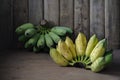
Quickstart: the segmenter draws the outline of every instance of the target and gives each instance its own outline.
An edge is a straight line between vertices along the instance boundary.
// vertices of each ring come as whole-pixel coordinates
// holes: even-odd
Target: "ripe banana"
[[[86,48],[87,44],[86,36],[82,33],[80,32],[77,37],[75,41],[76,48],[77,56],[83,56],[85,53]]]
[[[66,31],[67,32],[65,29],[53,27],[51,30],[51,31],[60,36],[62,36],[66,35]]]
[[[71,61],[73,58],[72,54],[70,50],[64,41],[60,40],[58,43],[58,47],[57,45],[58,49],[57,49],[60,54],[66,58],[64,59],[68,59],[66,60]]]
[[[30,28],[34,28],[34,25],[31,23],[26,23],[22,25],[17,28],[16,28],[15,32],[18,34],[24,34],[25,31]]]
[[[61,39],[58,35],[53,32],[49,32],[50,37],[51,37],[56,44],[57,44],[60,39]]]
[[[76,58],[77,56],[75,48],[75,45],[71,39],[67,36],[65,40],[66,45],[67,45],[70,50],[72,54],[73,58]]]
[[[45,37],[46,44],[49,48],[53,46],[53,44],[54,44],[52,39],[49,34],[48,35],[46,32]]]
[[[37,33],[36,29],[32,28],[30,28],[26,30],[25,33],[26,38],[27,37],[31,37]]]
[[[90,55],[90,54],[98,42],[98,39],[96,35],[95,34],[89,39],[85,53],[85,54],[88,58]]]
[[[45,47],[45,38],[44,34],[41,34],[38,40],[37,45],[38,48],[42,48]]]
[[[105,52],[106,48],[106,39],[102,39],[104,40],[99,41],[93,50],[90,55],[90,60],[93,62],[99,57],[103,56]]]
[[[61,55],[59,53],[55,48],[50,48],[50,55],[51,57],[55,62],[56,63],[60,66],[67,66],[68,65],[68,61]]]

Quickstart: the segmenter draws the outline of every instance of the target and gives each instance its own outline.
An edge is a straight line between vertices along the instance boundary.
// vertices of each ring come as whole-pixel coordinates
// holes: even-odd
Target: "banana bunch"
[[[24,47],[31,50],[31,48],[34,52],[38,52],[42,50],[48,51],[50,47],[54,47],[58,42],[60,40],[64,37],[69,34],[71,35],[73,33],[72,29],[67,27],[61,26],[57,26],[49,27],[47,24],[47,27],[45,21],[41,21],[42,25],[40,25],[36,26],[31,23],[27,23],[23,24],[16,28],[15,32],[19,35],[18,40],[24,43],[25,44]]]
[[[49,53],[54,62],[60,66],[71,66],[83,68],[87,69],[91,69],[91,71],[96,72],[100,72],[102,70],[112,62],[113,55],[112,54],[112,50],[108,51],[106,49],[107,44],[106,39],[98,40],[97,36],[94,33],[94,35],[90,37],[89,41],[87,42],[86,36],[82,33],[80,32],[75,40],[75,43],[67,36],[65,40],[66,41],[60,40],[58,42],[58,46],[57,44],[56,48],[50,48],[50,52]]]

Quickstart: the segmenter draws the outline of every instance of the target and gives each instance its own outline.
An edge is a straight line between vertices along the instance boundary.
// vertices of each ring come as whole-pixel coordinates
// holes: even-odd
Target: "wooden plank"
[[[60,25],[69,27],[73,29],[73,0],[60,0]]]
[[[0,14],[0,38],[1,36],[0,41],[0,50],[3,49],[12,48],[12,44],[11,46],[13,36],[12,31],[13,33],[12,28],[12,10],[11,12],[12,8],[11,0],[0,0],[0,11],[1,9]]]
[[[120,1],[118,0],[105,0],[105,37],[107,38],[108,42],[108,49],[113,48],[115,49],[120,48],[120,35],[119,37],[120,33],[120,29],[119,28],[120,24],[119,20],[120,22],[120,16],[119,18],[120,14],[120,8],[119,10]]]
[[[74,30],[76,37],[79,32],[83,32],[87,37],[88,39],[89,37],[90,32],[89,23],[89,0],[74,0]]]
[[[105,22],[104,15],[105,17],[104,10],[104,0],[90,0],[90,33],[91,35],[96,34],[100,40],[101,39],[104,38],[105,30]]]
[[[56,25],[59,25],[59,0],[44,0],[44,19],[45,19],[52,23]]]
[[[29,22],[30,22],[36,25],[40,23],[40,22],[43,18],[43,0],[29,0]]]
[[[13,0],[13,6],[14,4],[13,9],[13,23],[14,27],[13,30],[15,31],[16,28],[20,25],[24,23],[28,22],[28,0]],[[13,46],[18,47],[16,46],[21,47],[21,45],[18,41],[18,37],[17,39],[18,35],[17,37],[16,33],[12,34],[14,35],[14,40],[13,40],[15,44],[15,45]]]

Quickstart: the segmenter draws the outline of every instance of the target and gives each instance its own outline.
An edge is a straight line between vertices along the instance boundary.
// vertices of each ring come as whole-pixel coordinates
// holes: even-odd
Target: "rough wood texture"
[[[14,51],[0,52],[1,53],[0,58],[0,80],[120,80],[120,54],[120,50],[114,51],[115,56],[114,57],[113,63],[101,72],[99,73],[94,73],[89,70],[85,70],[80,68],[70,67],[61,67],[54,63],[52,59],[51,59],[49,55],[44,53],[36,54],[32,52],[29,52],[20,50],[18,51]]]
[[[40,22],[43,18],[43,0],[29,0],[29,22],[30,22],[36,25],[40,23]]]
[[[60,25],[69,27],[73,29],[73,0],[60,0]]]
[[[12,28],[13,30],[12,19],[12,10],[13,6],[12,8],[12,2],[11,4],[12,0],[0,0],[0,11],[1,9],[0,14],[0,50],[3,49],[7,48],[11,48],[11,44],[13,39],[13,31]]]
[[[76,36],[79,32],[82,32],[86,34],[87,38],[89,38],[90,31],[89,24],[89,0],[74,0],[74,32]]]
[[[105,15],[104,10],[104,0],[90,0],[90,33],[91,35],[96,34],[97,34],[98,38],[100,39],[104,38],[105,28],[105,20],[104,16],[105,18],[104,13]]]
[[[120,23],[120,1],[118,0],[105,0],[105,37],[107,38],[109,46],[107,47],[110,48],[119,48],[120,46],[120,29],[119,31]]]
[[[44,19],[45,19],[56,25],[59,25],[59,0],[44,0]]]
[[[15,31],[16,28],[20,25],[24,23],[28,22],[28,0],[13,0],[13,6],[14,4],[13,9],[13,22],[14,20],[13,24],[14,26],[13,31]],[[14,38],[13,43],[14,41],[15,46],[18,46],[19,48],[19,42],[18,42],[16,34],[14,32]],[[21,44],[20,43],[20,45],[21,45]]]

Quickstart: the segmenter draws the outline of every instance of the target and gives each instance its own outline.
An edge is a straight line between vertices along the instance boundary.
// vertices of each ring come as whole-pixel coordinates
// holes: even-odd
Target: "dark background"
[[[20,25],[27,22],[30,22],[36,25],[43,19],[45,19],[49,21],[54,23],[56,25],[61,25],[65,26],[70,27],[74,30],[74,35],[75,37],[78,33],[80,31],[85,33],[88,39],[92,34],[96,33],[99,38],[100,39],[104,38],[104,37],[108,39],[108,48],[119,49],[120,47],[120,28],[119,30],[120,24],[120,0],[0,0],[0,48],[1,50],[10,49],[15,49],[20,47],[21,46],[17,39],[17,35],[15,33],[15,29]]]

